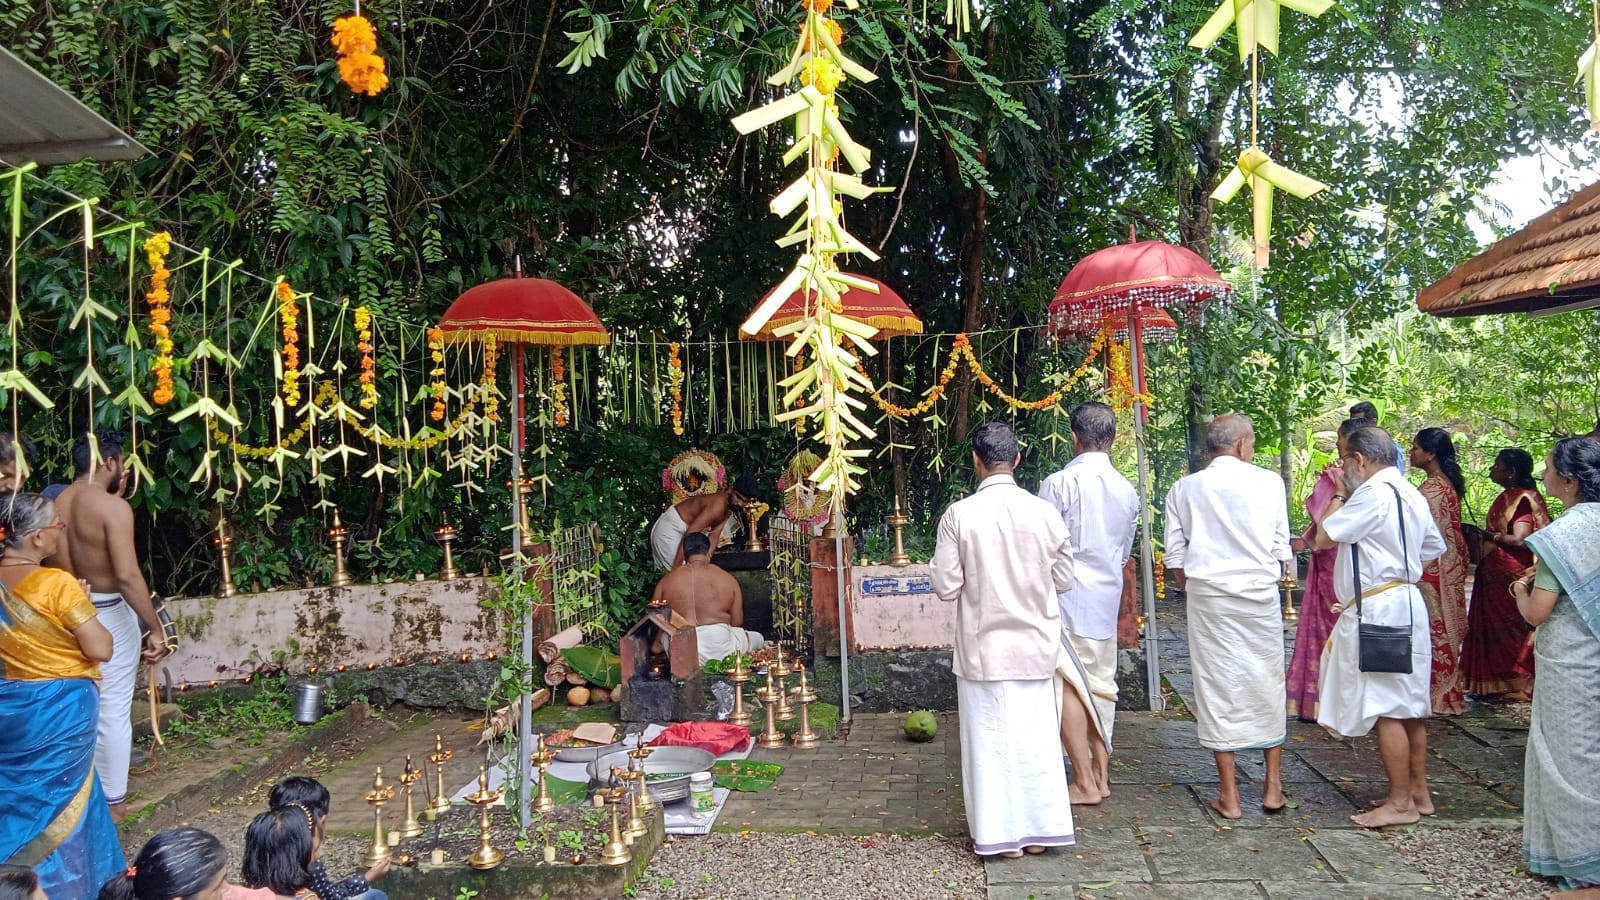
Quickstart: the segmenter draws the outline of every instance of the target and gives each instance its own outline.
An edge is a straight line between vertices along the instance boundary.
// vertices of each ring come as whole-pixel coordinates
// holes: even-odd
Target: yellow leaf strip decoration
[[[1253,195],[1253,221],[1255,256],[1257,265],[1264,269],[1268,265],[1274,189],[1282,189],[1304,200],[1328,188],[1326,184],[1295,172],[1274,162],[1261,149],[1252,147],[1241,154],[1239,161],[1213,192],[1210,197],[1220,203],[1227,203],[1248,183]]]
[[[1237,24],[1240,62],[1247,60],[1258,46],[1276,55],[1278,47],[1280,8],[1285,7],[1314,18],[1319,17],[1332,5],[1331,0],[1223,0],[1211,16],[1189,42],[1189,46],[1202,50],[1208,49],[1233,25]]]

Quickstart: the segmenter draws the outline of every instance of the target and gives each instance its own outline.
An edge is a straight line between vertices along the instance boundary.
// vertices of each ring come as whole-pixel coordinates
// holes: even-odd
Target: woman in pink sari
[[[1505,489],[1487,512],[1485,550],[1476,572],[1465,640],[1461,654],[1462,688],[1469,694],[1526,700],[1529,673],[1522,662],[1532,631],[1519,612],[1509,585],[1533,570],[1534,555],[1523,543],[1530,534],[1550,523],[1550,515],[1532,477],[1532,456],[1522,449],[1510,448],[1500,451],[1489,476]]]
[[[1412,467],[1425,473],[1426,477],[1419,487],[1446,545],[1445,554],[1426,564],[1419,587],[1429,614],[1432,639],[1432,668],[1431,675],[1432,713],[1437,716],[1463,715],[1468,708],[1459,682],[1458,655],[1467,625],[1465,583],[1468,572],[1468,560],[1461,525],[1460,498],[1466,490],[1451,435],[1441,428],[1428,428],[1418,433],[1411,448],[1409,461]]]
[[[1333,571],[1337,548],[1311,552],[1307,569],[1304,594],[1300,607],[1294,651],[1286,677],[1288,715],[1310,722],[1316,722],[1319,695],[1318,684],[1322,652],[1336,621]],[[1305,504],[1311,523],[1298,540],[1308,546],[1315,540],[1319,524],[1334,496],[1341,491],[1341,467],[1336,463],[1324,469]],[[1368,424],[1363,420],[1349,419],[1339,426],[1337,447],[1340,459],[1345,455],[1345,439],[1349,433]]]

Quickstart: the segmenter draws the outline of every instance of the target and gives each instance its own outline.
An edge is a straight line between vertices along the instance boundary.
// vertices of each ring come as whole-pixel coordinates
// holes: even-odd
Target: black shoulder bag
[[[1414,621],[1414,610],[1408,598],[1408,624],[1404,626],[1389,626],[1361,621],[1363,593],[1360,572],[1359,542],[1353,542],[1351,547],[1358,626],[1359,671],[1367,673],[1388,673],[1409,674],[1413,673],[1412,656],[1412,641]],[[1402,556],[1405,577],[1409,580],[1409,570],[1402,504],[1397,489],[1389,485],[1396,498],[1396,508],[1400,531]]]

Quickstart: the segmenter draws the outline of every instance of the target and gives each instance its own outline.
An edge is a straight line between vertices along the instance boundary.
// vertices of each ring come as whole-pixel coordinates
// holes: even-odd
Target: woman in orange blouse
[[[34,868],[48,896],[89,897],[125,865],[119,839],[93,766],[98,710],[98,663],[111,657],[112,639],[78,581],[65,571],[41,566],[40,561],[56,552],[62,526],[51,502],[37,494],[8,492],[0,494],[0,696],[0,861]]]

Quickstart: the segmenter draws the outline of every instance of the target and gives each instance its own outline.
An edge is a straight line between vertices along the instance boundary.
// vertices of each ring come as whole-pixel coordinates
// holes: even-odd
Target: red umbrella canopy
[[[1129,310],[1197,303],[1231,293],[1231,286],[1202,258],[1188,249],[1157,241],[1140,241],[1101,249],[1080,260],[1064,278],[1050,305],[1051,330],[1067,333],[1081,333],[1084,322],[1094,323],[1095,328],[1110,315],[1126,317]]]
[[[1128,316],[1124,313],[1113,313],[1103,318],[1099,324],[1094,326],[1088,318],[1076,318],[1057,328],[1053,323],[1050,330],[1055,335],[1065,337],[1089,337],[1108,327],[1112,330],[1114,337],[1118,339],[1126,339],[1130,330]],[[1177,338],[1177,323],[1167,311],[1158,307],[1146,307],[1138,311],[1140,331],[1145,342],[1169,343]]]
[[[447,343],[477,342],[492,332],[498,341],[549,346],[604,345],[609,343],[609,334],[590,306],[566,287],[548,279],[513,277],[488,282],[467,290],[454,301],[441,319],[439,326]]]
[[[840,296],[842,314],[880,329],[880,338],[923,333],[923,324],[899,295],[881,281],[862,275],[851,276],[878,285],[878,293],[856,288],[845,289]],[[776,340],[773,331],[805,318],[820,299],[820,295],[813,294],[808,303],[804,290],[797,290],[787,298],[767,323],[755,336],[759,339]],[[770,291],[763,298],[763,303],[773,295]]]

